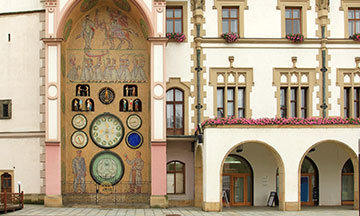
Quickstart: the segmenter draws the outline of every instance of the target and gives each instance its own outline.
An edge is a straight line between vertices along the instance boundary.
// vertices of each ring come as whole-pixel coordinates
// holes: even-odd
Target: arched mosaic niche
[[[76,182],[81,186],[81,181],[94,183],[94,179],[89,175],[90,165],[94,155],[105,149],[96,145],[90,137],[90,123],[80,130],[89,136],[88,144],[80,151],[71,144],[71,136],[76,129],[70,125],[75,114],[81,114],[85,116],[89,123],[101,114],[106,112],[117,117],[121,122],[125,122],[134,111],[120,112],[119,107],[119,102],[123,97],[126,86],[136,87],[135,95],[125,96],[129,103],[137,100],[141,101],[141,110],[135,112],[144,122],[142,127],[137,130],[142,134],[143,142],[136,150],[129,148],[124,140],[110,150],[124,161],[124,172],[120,183],[129,182],[135,184],[139,181],[149,182],[150,164],[149,148],[150,132],[150,47],[147,37],[150,32],[141,11],[129,0],[81,0],[72,10],[64,23],[62,48],[61,55],[62,63],[61,88],[64,95],[65,109],[61,116],[61,123],[64,130],[65,141],[62,156],[62,161],[65,165],[62,180],[64,184],[71,185]],[[130,172],[135,164],[140,167],[137,174],[141,179],[132,179],[133,175]],[[75,186],[64,187],[63,193],[72,193]],[[92,192],[89,186],[77,190],[76,192]],[[78,100],[79,108],[74,111],[73,100]],[[83,91],[88,90],[87,94],[76,92],[80,85]],[[91,101],[91,111],[87,107],[85,101]],[[124,134],[128,134],[131,130],[125,126]],[[103,89],[110,89],[113,93],[109,91],[102,94]],[[74,164],[81,168],[74,171]],[[76,177],[77,173],[83,174],[83,177]],[[111,98],[113,102],[103,103]],[[113,184],[119,184],[116,180]],[[102,102],[100,98],[105,98]]]

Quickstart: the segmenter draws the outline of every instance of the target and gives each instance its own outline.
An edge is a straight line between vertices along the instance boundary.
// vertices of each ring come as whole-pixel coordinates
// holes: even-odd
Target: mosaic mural
[[[146,82],[148,78],[145,73],[146,65],[149,64],[148,59],[148,55],[145,51],[143,44],[137,42],[140,40],[139,35],[140,31],[144,34],[145,23],[141,24],[141,29],[136,26],[133,22],[125,13],[120,10],[107,7],[101,9],[97,9],[85,15],[81,22],[81,28],[76,32],[71,49],[68,49],[67,67],[67,77],[70,82]],[[71,30],[71,21],[64,29],[64,38]],[[125,1],[116,1],[119,5]]]

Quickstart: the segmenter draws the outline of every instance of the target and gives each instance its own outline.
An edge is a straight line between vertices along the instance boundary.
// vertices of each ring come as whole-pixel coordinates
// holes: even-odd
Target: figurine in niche
[[[125,87],[124,96],[128,96],[129,87],[127,86]]]
[[[79,106],[78,111],[82,111],[83,109],[83,102],[80,98],[79,100],[79,104],[78,108]]]
[[[132,87],[131,87],[129,88],[128,89],[128,94],[126,95],[131,96],[132,96]]]
[[[89,87],[88,85],[85,85],[85,95],[83,96],[90,96]]]
[[[120,102],[120,111],[124,111],[123,112],[127,111],[127,100],[126,99],[122,99]]]
[[[137,96],[136,93],[136,86],[133,86],[132,89],[132,96]]]
[[[86,103],[86,110],[89,111],[93,111],[93,101],[92,103],[91,99],[87,99],[85,103]]]
[[[128,108],[130,108],[127,110],[132,111],[133,111],[133,101],[131,98],[130,100]]]
[[[134,102],[134,111],[139,112],[137,111],[141,111],[141,103],[139,99],[136,99]]]
[[[78,99],[74,99],[73,101],[73,105],[72,110],[75,111],[79,111],[80,107],[79,104],[79,100]]]
[[[77,87],[77,91],[76,96],[81,96],[81,87],[79,84]]]

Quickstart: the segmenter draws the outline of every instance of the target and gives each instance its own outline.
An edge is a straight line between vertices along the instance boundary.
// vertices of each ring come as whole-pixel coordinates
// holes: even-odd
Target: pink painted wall
[[[58,143],[46,143],[45,149],[46,161],[45,171],[46,179],[46,195],[60,195],[61,193],[61,151],[60,144]]]
[[[171,200],[193,200],[194,198],[194,152],[192,152],[192,144],[188,142],[168,142],[167,145],[167,162],[175,160],[185,163],[185,194],[179,195],[168,195],[170,201]]]
[[[151,150],[151,191],[152,195],[166,195],[166,147],[166,143],[152,143]]]

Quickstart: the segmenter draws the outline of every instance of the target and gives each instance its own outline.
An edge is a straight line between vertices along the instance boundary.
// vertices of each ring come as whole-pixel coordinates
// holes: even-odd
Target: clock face
[[[101,89],[99,95],[99,100],[104,104],[108,104],[112,103],[115,97],[115,94],[112,89],[106,87],[106,88]]]
[[[90,127],[90,135],[94,143],[100,147],[103,148],[107,149],[112,148],[118,145],[121,141],[123,137],[124,131],[123,125],[119,118],[112,114],[108,113],[104,113],[96,117],[93,121]]]
[[[112,185],[114,185],[120,181],[123,176],[124,172],[124,167],[122,159],[115,153],[113,152],[108,151],[104,151],[95,155],[90,164],[90,173],[95,182],[99,184],[109,183]]]
[[[126,142],[129,147],[135,149],[139,148],[142,144],[143,143],[143,139],[142,135],[138,132],[137,131],[133,131],[129,133],[128,133],[126,137]]]
[[[127,119],[127,126],[132,130],[136,130],[140,128],[142,124],[142,120],[141,119],[138,115],[134,114],[130,115]]]
[[[73,133],[71,137],[71,141],[72,145],[76,148],[83,148],[87,145],[88,141],[88,137],[86,133],[82,131],[77,131]]]
[[[81,114],[78,114],[74,116],[72,120],[72,124],[74,128],[79,130],[85,128],[87,124],[87,120],[85,116]]]

